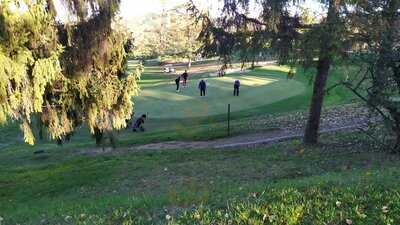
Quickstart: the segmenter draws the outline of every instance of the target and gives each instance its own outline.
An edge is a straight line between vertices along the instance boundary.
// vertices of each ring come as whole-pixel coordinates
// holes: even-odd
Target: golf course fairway
[[[201,117],[223,114],[227,112],[227,105],[231,103],[231,111],[234,112],[253,108],[271,104],[303,93],[306,89],[305,84],[295,80],[287,80],[283,72],[280,76],[275,73],[270,75],[258,71],[245,74],[235,74],[223,77],[217,77],[199,78],[194,76],[189,78],[187,87],[181,87],[178,93],[175,90],[176,86],[172,75],[171,79],[149,85],[142,85],[140,96],[135,99],[135,107],[136,115],[143,114],[147,114],[153,118],[165,119],[169,118],[173,119]],[[207,84],[207,93],[205,97],[201,97],[198,88],[198,82],[203,78]],[[239,97],[233,96],[233,84],[236,79],[240,80],[241,84]]]

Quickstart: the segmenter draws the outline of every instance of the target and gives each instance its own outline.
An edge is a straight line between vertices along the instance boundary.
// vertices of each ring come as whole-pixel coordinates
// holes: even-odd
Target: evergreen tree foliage
[[[59,59],[62,52],[62,47],[57,40],[57,30],[55,26],[53,16],[46,11],[44,2],[33,3],[30,1],[23,2],[27,5],[26,10],[18,9],[18,1],[8,1],[2,0],[0,6],[1,21],[0,28],[1,32],[0,41],[0,122],[4,123],[10,118],[20,120],[22,129],[25,135],[25,141],[31,144],[35,143],[31,127],[32,115],[42,111],[44,106],[48,103],[45,98],[45,89],[61,77],[62,71]],[[67,123],[62,132],[69,133],[71,129]]]
[[[120,129],[126,126],[126,120],[130,118],[133,111],[132,97],[136,95],[138,90],[137,80],[140,73],[140,68],[130,74],[126,71],[126,55],[124,48],[127,38],[126,33],[113,27],[113,18],[118,9],[119,1],[115,0],[77,0],[65,1],[69,9],[76,17],[73,22],[62,24],[56,22],[56,12],[51,0],[39,0],[35,1],[23,0],[0,0],[0,122],[5,123],[8,119],[19,121],[27,143],[34,144],[35,140],[32,121],[34,117],[46,127],[51,138],[61,140],[72,133],[77,126],[86,123],[93,135],[97,129],[100,132],[108,132],[114,129]]]
[[[345,85],[352,90],[368,104],[372,109],[380,114],[384,119],[386,124],[396,140],[394,147],[396,152],[400,152],[400,52],[400,0],[357,0],[357,6],[351,14],[351,21],[353,28],[357,30],[355,37],[357,41],[357,60],[361,59],[363,70],[361,71],[360,76],[355,82],[346,82]]]
[[[327,15],[318,22],[297,14],[293,15],[290,11],[290,7],[294,4],[300,4],[304,1],[276,0],[255,1],[243,0],[225,0],[219,17],[215,19],[209,17],[206,13],[200,12],[192,1],[189,8],[202,24],[202,30],[200,34],[200,39],[203,44],[201,51],[209,56],[214,55],[220,56],[225,64],[230,63],[233,55],[239,52],[241,60],[251,62],[256,57],[271,51],[276,55],[279,63],[293,66],[300,63],[306,68],[313,67],[317,68],[314,84],[314,88],[304,140],[305,144],[315,144],[318,139],[318,133],[327,77],[330,69],[336,59],[343,56],[345,49],[345,44],[348,40],[348,31],[344,25],[348,1],[340,0],[324,0],[318,1],[324,4],[327,10]],[[259,15],[249,14],[249,8],[252,2],[258,10]]]

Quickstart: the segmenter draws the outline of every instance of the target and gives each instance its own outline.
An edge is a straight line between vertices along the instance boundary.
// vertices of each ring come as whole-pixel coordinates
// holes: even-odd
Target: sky
[[[123,0],[121,1],[120,12],[121,16],[125,19],[129,19],[135,17],[142,16],[149,13],[154,12],[158,12],[162,11],[163,5],[160,0]],[[165,0],[164,6],[174,6],[185,3],[185,0]]]
[[[124,19],[129,20],[134,18],[139,17],[152,12],[162,12],[163,6],[167,9],[184,3],[188,0],[122,0],[121,3],[120,14]],[[216,11],[221,4],[218,4],[219,0],[195,0],[194,2],[202,7],[210,8]],[[321,5],[313,0],[306,0],[302,5],[314,11],[321,11]]]
[[[122,0],[120,8],[120,14],[123,18],[127,20],[131,19],[145,15],[149,13],[153,13],[162,12],[163,8],[168,9],[172,8],[178,5],[185,4],[188,0]],[[194,0],[195,3],[204,7],[210,6],[214,6],[214,7],[218,5],[218,0]]]
[[[184,4],[188,0],[121,0],[120,12],[120,16],[126,21],[132,20],[138,17],[140,17],[149,13],[154,13],[161,12],[163,8],[168,9],[172,8],[177,5]],[[220,0],[194,0],[197,5],[203,8],[208,8],[214,11],[218,10],[218,7],[220,7]],[[316,12],[321,11],[321,5],[313,0],[306,0],[303,6],[311,9]],[[60,0],[55,0],[57,10],[60,18],[67,18],[66,11]]]
[[[156,13],[160,12],[164,9],[170,9],[178,5],[184,4],[188,0],[121,0],[120,11],[120,15],[124,20],[128,21],[138,17],[141,17],[147,14],[152,13]],[[62,2],[62,0],[54,0],[57,11],[59,19],[63,20],[68,18],[65,7]],[[206,6],[213,6],[217,5],[218,0],[194,0],[197,5]]]

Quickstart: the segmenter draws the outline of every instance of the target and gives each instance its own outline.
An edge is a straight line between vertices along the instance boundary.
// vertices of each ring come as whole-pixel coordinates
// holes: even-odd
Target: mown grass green
[[[294,80],[286,80],[285,76],[286,68],[269,66],[261,70],[252,71],[244,75],[230,75],[223,77],[210,77],[206,79],[207,87],[207,97],[200,97],[197,86],[200,79],[198,76],[190,77],[187,88],[182,86],[179,93],[175,93],[175,84],[173,80],[164,80],[161,82],[142,83],[141,94],[136,100],[135,106],[137,114],[148,113],[152,118],[175,119],[181,119],[197,117],[208,117],[212,115],[217,115],[226,114],[227,110],[227,105],[231,103],[231,112],[241,111],[267,105],[296,96],[303,94],[306,90],[304,83]],[[240,97],[233,96],[233,84],[235,80],[241,80],[241,93]],[[279,75],[273,73],[269,74],[268,71],[276,70]]]

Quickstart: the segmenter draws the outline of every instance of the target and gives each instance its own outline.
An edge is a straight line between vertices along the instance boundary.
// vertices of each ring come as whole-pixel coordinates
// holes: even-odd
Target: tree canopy
[[[399,99],[400,95],[400,0],[359,0],[354,10],[350,15],[351,24],[355,32],[354,37],[357,41],[356,56],[356,60],[361,62],[362,69],[359,75],[352,80],[344,83],[350,89],[358,96],[362,98],[368,105],[384,119],[387,126],[396,139],[396,143],[394,147],[395,151],[400,152],[400,103]]]
[[[179,5],[169,10],[164,10],[160,13],[153,13],[146,15],[142,18],[129,22],[128,27],[132,29],[135,47],[134,56],[140,58],[154,58],[162,56],[172,56],[190,59],[194,57],[201,43],[197,40],[197,38],[201,27],[196,24],[194,19],[187,10],[187,5]]]
[[[133,110],[132,97],[137,94],[138,88],[136,81],[140,73],[140,68],[130,74],[126,69],[126,56],[124,48],[127,39],[125,33],[113,26],[113,19],[118,9],[119,0],[77,0],[65,1],[70,11],[75,17],[74,21],[63,24],[57,21],[53,2],[41,0],[35,1],[1,0],[0,7],[0,123],[4,123],[10,119],[20,122],[26,142],[32,144],[36,141],[33,129],[33,119],[38,120],[46,127],[51,138],[56,139],[61,139],[72,133],[77,126],[86,123],[92,133],[108,131],[126,126],[125,121],[130,118]]]
[[[309,144],[317,143],[321,111],[325,92],[325,87],[330,68],[335,59],[342,56],[348,39],[343,15],[347,8],[346,1],[342,0],[333,0],[319,1],[326,6],[326,15],[317,22],[298,14],[293,14],[290,9],[293,4],[301,3],[302,1],[279,0],[269,1],[225,0],[219,18],[210,18],[206,13],[200,12],[192,1],[190,9],[202,24],[203,29],[200,35],[203,45],[202,50],[206,55],[215,54],[220,56],[225,63],[229,63],[235,53],[240,52],[242,61],[247,61],[266,51],[273,52],[277,57],[279,63],[293,66],[300,63],[306,68],[314,66],[317,70],[314,83],[314,89],[310,109],[310,113],[305,134],[305,142]],[[259,13],[255,15],[249,12],[249,7],[252,2]]]

